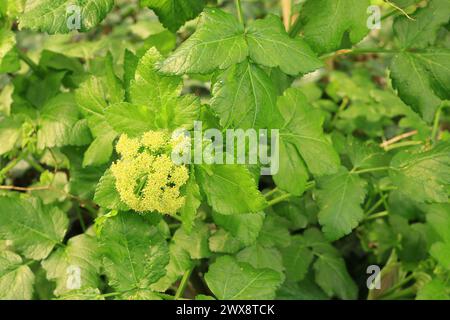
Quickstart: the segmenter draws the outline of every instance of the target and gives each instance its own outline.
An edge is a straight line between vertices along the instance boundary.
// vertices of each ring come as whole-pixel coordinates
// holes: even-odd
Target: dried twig
[[[397,142],[401,140],[412,136],[418,133],[418,131],[416,130],[412,130],[414,131],[407,132],[400,135],[394,137],[380,144],[380,147],[385,148],[392,144]]]

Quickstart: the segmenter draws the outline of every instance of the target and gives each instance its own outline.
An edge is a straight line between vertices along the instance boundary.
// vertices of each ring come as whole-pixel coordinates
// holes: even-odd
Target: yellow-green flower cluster
[[[115,149],[122,158],[112,165],[111,170],[116,182],[116,188],[120,194],[121,200],[125,203],[132,209],[139,212],[152,211],[157,211],[164,214],[175,214],[184,204],[185,199],[180,192],[180,188],[186,183],[189,178],[188,169],[183,165],[178,165],[173,162],[169,156],[174,143],[166,132],[160,131],[150,131],[145,133],[139,138],[130,138],[124,134],[120,137]]]

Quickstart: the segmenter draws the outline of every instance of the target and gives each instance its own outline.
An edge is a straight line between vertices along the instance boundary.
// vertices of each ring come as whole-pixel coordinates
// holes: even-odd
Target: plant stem
[[[385,147],[385,151],[389,151],[394,149],[404,147],[418,145],[423,144],[423,142],[421,141],[403,141],[405,142],[401,142]]]
[[[377,213],[366,217],[364,220],[366,220],[366,221],[375,219],[387,216],[388,214],[389,216],[389,212],[387,211],[384,211]]]
[[[291,23],[292,13],[292,0],[281,0],[280,3],[282,10],[283,23],[285,27],[286,31],[289,31]]]
[[[434,144],[436,142],[439,128],[440,119],[442,111],[442,105],[443,107],[442,103],[437,110],[435,114],[431,136],[431,139]]]
[[[365,169],[360,170],[352,171],[352,173],[357,174],[368,173],[370,172],[383,171],[391,169],[391,167],[387,166],[383,167],[381,167]]]
[[[384,201],[387,196],[388,195],[382,195],[380,199],[366,212],[367,217],[368,216],[374,212],[380,205],[384,203]]]
[[[275,187],[275,188],[271,190],[264,194],[265,197],[267,198],[279,191],[278,187]]]
[[[348,105],[349,104],[349,100],[348,97],[344,97],[339,107],[339,108],[333,117],[332,121],[331,119],[331,124],[334,128],[336,125],[336,121],[337,123],[340,114]]]
[[[405,285],[406,284],[414,278],[414,274],[411,274],[390,288],[383,294],[378,298],[383,299],[392,294],[398,289]]]
[[[0,170],[0,184],[3,180],[3,179],[7,173],[17,165],[26,155],[24,154],[14,159],[8,163],[5,167]]]
[[[294,195],[287,193],[269,201],[268,202],[268,206],[266,207],[270,207],[274,205],[284,201],[288,199]]]
[[[241,0],[235,0],[236,10],[237,8],[238,19],[242,26],[246,25],[245,24],[244,21],[244,17],[241,2]]]
[[[354,49],[345,49],[339,50],[335,52],[325,54],[319,57],[321,59],[326,59],[331,57],[336,56],[347,54],[369,54],[376,53],[395,54],[400,52],[397,50],[386,49],[380,48],[356,48]]]
[[[174,299],[177,300],[182,297],[187,286],[191,273],[192,273],[195,266],[193,266],[185,272],[182,278],[179,286],[176,292]]]
[[[86,230],[86,226],[83,219],[82,215],[78,207],[76,209],[77,216],[79,220],[81,228],[82,228],[83,232],[87,231]]]
[[[288,33],[290,37],[294,38],[295,37],[297,36],[300,31],[301,27],[302,26],[300,17],[297,17],[297,18],[293,24],[291,26]]]
[[[41,70],[39,66],[30,59],[23,51],[19,49],[18,51],[18,55],[20,59],[26,63],[30,68],[32,70],[37,74],[39,75],[41,74]]]
[[[418,130],[414,130],[409,132],[403,133],[392,138],[386,141],[383,141],[379,146],[383,148],[385,148],[399,141],[417,134],[418,132]]]
[[[39,172],[41,172],[41,173],[45,171],[45,168],[40,165],[33,157],[29,157],[24,160],[29,164],[35,169]]]
[[[401,291],[393,293],[389,295],[384,296],[380,299],[385,300],[395,300],[413,296],[416,292],[413,288],[408,288]]]

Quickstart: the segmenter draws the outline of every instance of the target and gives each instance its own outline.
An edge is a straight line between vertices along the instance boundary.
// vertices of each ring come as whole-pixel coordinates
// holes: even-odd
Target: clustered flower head
[[[116,188],[123,202],[125,203],[132,209],[139,212],[152,211],[157,211],[164,214],[174,214],[184,205],[185,197],[181,195],[180,188],[185,184],[189,178],[188,168],[184,165],[178,165],[172,161],[170,155],[173,149],[177,147],[178,141],[171,139],[167,133],[163,131],[151,131],[144,133],[140,138],[130,138],[125,134],[121,135],[115,149],[122,158],[111,166],[111,170],[116,182]]]

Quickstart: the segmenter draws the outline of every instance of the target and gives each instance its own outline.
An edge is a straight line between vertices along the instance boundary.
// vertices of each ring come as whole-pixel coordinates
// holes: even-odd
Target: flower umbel
[[[116,188],[123,202],[125,203],[132,209],[139,212],[150,211],[157,211],[164,214],[175,214],[184,204],[185,199],[180,192],[180,188],[189,180],[189,175],[187,167],[183,165],[178,165],[173,162],[169,156],[174,144],[167,133],[162,131],[150,131],[145,133],[139,138],[130,138],[124,134],[120,137],[116,146],[116,150],[122,158],[111,166],[112,173],[116,180]]]

